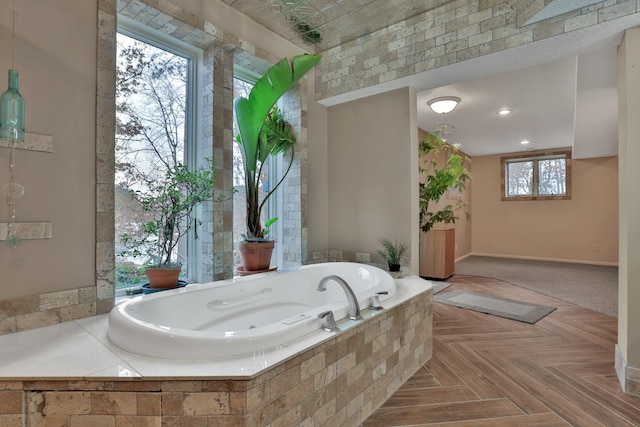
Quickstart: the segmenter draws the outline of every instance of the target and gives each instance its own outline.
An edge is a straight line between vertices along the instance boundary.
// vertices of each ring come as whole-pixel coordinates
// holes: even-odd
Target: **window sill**
[[[502,196],[501,199],[503,201],[533,201],[556,200],[571,200],[571,195],[560,195],[556,196],[511,196],[513,197]]]

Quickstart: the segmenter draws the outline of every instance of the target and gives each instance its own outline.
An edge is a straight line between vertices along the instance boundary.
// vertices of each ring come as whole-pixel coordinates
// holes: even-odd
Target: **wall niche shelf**
[[[21,240],[27,240],[48,239],[52,238],[52,222],[14,222],[13,224],[15,237]],[[25,141],[15,142],[14,148],[18,150],[53,153],[53,136],[31,133],[25,133]],[[0,242],[7,238],[9,226],[9,222],[0,222]],[[11,148],[11,141],[6,139],[0,139],[0,148]]]
[[[14,148],[16,149],[23,150],[53,153],[53,137],[48,135],[44,135],[32,133],[25,133],[25,141],[18,142],[16,141]],[[11,144],[10,140],[6,139],[0,139],[0,147],[10,148]]]
[[[29,240],[48,239],[52,238],[52,222],[14,222],[13,224],[15,237],[21,240]],[[9,223],[5,222],[0,222],[0,242],[7,238]]]

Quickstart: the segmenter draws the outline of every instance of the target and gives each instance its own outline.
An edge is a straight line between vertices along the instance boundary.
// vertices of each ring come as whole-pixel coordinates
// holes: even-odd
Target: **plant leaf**
[[[307,54],[294,57],[291,62],[285,57],[273,66],[256,82],[251,91],[248,98],[238,97],[235,101],[234,105],[236,116],[236,120],[240,136],[239,140],[245,162],[245,167],[251,175],[255,172],[258,158],[259,140],[262,125],[272,108],[281,96],[300,80],[320,59],[320,55],[312,55]]]

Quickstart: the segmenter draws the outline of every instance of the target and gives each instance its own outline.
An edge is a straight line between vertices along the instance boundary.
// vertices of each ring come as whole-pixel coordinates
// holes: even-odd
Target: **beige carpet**
[[[460,274],[494,278],[599,312],[612,316],[617,317],[618,279],[618,267],[600,266],[554,262],[535,261],[475,256],[471,256],[455,264],[455,273]]]

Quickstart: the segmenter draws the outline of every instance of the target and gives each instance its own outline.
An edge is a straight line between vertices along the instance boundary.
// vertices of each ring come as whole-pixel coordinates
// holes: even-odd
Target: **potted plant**
[[[284,119],[282,113],[276,106],[276,102],[308,72],[320,59],[320,55],[303,54],[295,57],[290,61],[285,57],[273,66],[255,83],[247,98],[239,97],[234,100],[235,117],[238,133],[236,140],[242,154],[246,200],[246,223],[247,229],[239,249],[243,259],[244,271],[260,271],[269,269],[274,242],[267,238],[268,228],[276,219],[269,220],[264,229],[261,222],[261,214],[266,202],[283,181],[290,169],[294,159],[294,145],[296,141],[292,128]],[[289,164],[279,182],[260,201],[259,194],[261,172],[269,156],[274,156],[280,153],[288,153],[290,157]]]
[[[420,172],[423,177],[419,185],[420,213],[420,227],[423,232],[427,232],[432,229],[435,224],[440,223],[448,224],[453,223],[458,219],[455,212],[459,208],[465,204],[459,200],[455,207],[450,204],[438,210],[430,211],[430,204],[439,202],[442,196],[449,190],[463,191],[470,178],[470,174],[465,165],[471,160],[459,151],[459,144],[448,144],[445,137],[449,134],[449,126],[441,125],[432,133],[427,133],[426,137],[419,143],[419,152],[421,160]],[[426,163],[426,167],[422,167],[422,163]]]
[[[381,256],[387,264],[390,272],[399,272],[401,267],[401,259],[405,252],[406,252],[407,246],[405,243],[399,243],[391,240],[387,238],[379,238],[378,241],[381,245],[382,249],[377,251],[377,254]]]
[[[448,127],[444,125],[439,127],[432,133],[428,133],[419,145],[421,181],[419,185],[420,227],[422,232],[420,236],[420,260],[419,273],[421,277],[440,280],[448,278],[453,274],[455,262],[455,229],[450,227],[433,230],[436,224],[454,224],[457,219],[456,212],[459,208],[465,208],[465,201],[456,198],[457,202],[453,204],[438,203],[448,191],[463,191],[470,177],[466,164],[471,161],[467,156],[460,152],[458,144],[448,144],[445,138],[448,133]]]
[[[145,272],[149,280],[149,288],[169,288],[177,286],[182,265],[175,259],[177,246],[181,238],[185,235],[196,225],[193,219],[193,214],[195,207],[204,201],[212,199],[215,175],[211,160],[207,159],[208,167],[192,171],[180,163],[167,171],[165,179],[150,183],[149,188],[144,191],[129,190],[130,195],[140,203],[142,211],[151,218],[142,225],[139,236],[125,234],[121,236],[121,242],[128,248],[122,254],[130,254],[135,257],[145,255],[147,256]]]

